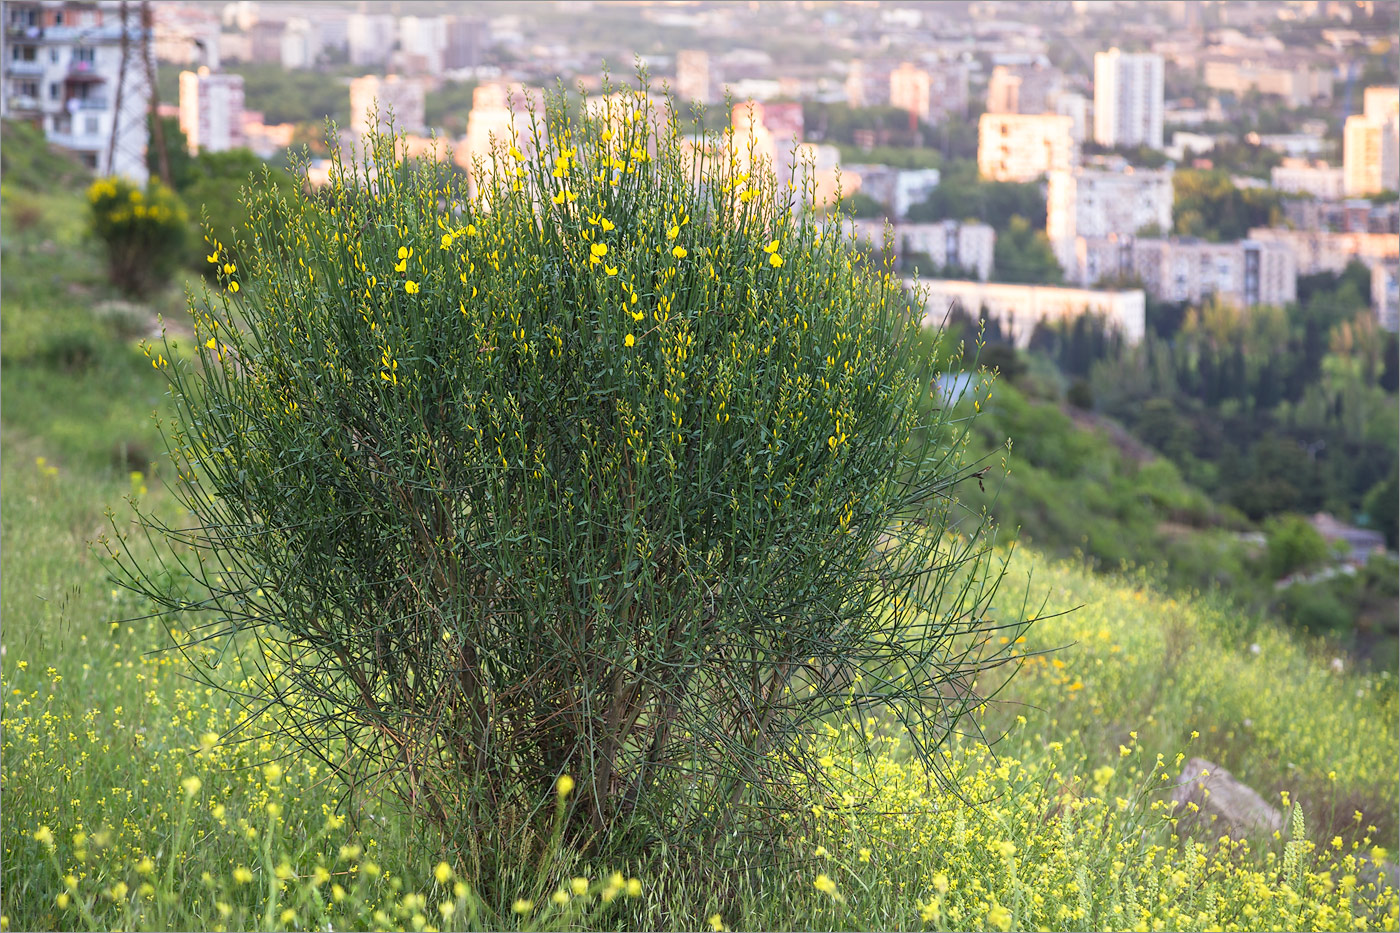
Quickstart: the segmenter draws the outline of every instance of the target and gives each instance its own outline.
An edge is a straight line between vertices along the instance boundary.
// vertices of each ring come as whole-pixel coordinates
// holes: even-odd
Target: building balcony
[[[104,134],[92,134],[68,132],[49,132],[47,136],[48,141],[53,144],[70,150],[86,152],[97,152],[106,148],[110,138]]]
[[[35,76],[42,76],[45,72],[46,67],[44,63],[38,60],[28,61],[11,59],[5,62],[6,74],[12,75]]]
[[[100,26],[55,26],[45,27],[41,33],[42,40],[48,43],[59,44],[92,44],[121,42],[123,30],[119,22]],[[132,42],[140,42],[143,32],[140,23],[139,11],[133,7],[128,20],[127,35]]]
[[[105,97],[93,96],[85,98],[71,98],[67,101],[66,108],[69,112],[92,111],[104,111],[109,109],[109,99]]]
[[[7,107],[11,113],[28,112],[40,112],[42,109],[42,104],[39,98],[25,95],[11,95],[7,100]]]

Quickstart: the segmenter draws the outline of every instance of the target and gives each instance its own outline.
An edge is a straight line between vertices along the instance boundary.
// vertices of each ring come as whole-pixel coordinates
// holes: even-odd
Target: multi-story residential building
[[[153,5],[154,35],[154,53],[158,61],[197,67],[203,65],[217,71],[220,66],[220,40],[221,26],[218,16],[206,8],[187,3],[170,2]]]
[[[886,61],[856,59],[850,62],[845,83],[847,103],[852,107],[865,107],[884,106],[890,104],[891,75],[895,68],[894,64]]]
[[[853,188],[883,204],[888,209],[892,220],[904,220],[911,208],[925,201],[940,182],[941,174],[938,169],[925,169],[913,170],[897,169],[887,165],[865,164],[850,164],[843,167],[843,175],[848,179],[852,177],[858,179],[858,188]]]
[[[202,66],[197,72],[183,71],[180,75],[179,121],[181,130],[185,134],[191,155],[201,152],[220,152],[244,146],[244,78],[237,74],[217,74]]]
[[[1308,275],[1320,272],[1340,272],[1354,259],[1370,267],[1379,262],[1400,258],[1400,235],[1390,233],[1332,232],[1261,227],[1249,229],[1250,240],[1287,249],[1292,256],[1298,275]]]
[[[978,168],[983,177],[996,181],[1029,182],[1050,172],[1070,170],[1077,162],[1078,147],[1072,136],[1072,119],[1066,115],[989,114],[981,115],[979,123]]]
[[[1284,163],[1271,169],[1271,183],[1273,188],[1285,192],[1307,194],[1319,199],[1329,200],[1342,197],[1344,193],[1344,170],[1340,167],[1331,166],[1324,162],[1311,162],[1305,159],[1285,158]]]
[[[919,120],[929,120],[931,105],[931,80],[929,71],[905,61],[890,73],[890,106],[904,110]]]
[[[1349,196],[1366,196],[1386,190],[1400,190],[1400,138],[1400,89],[1387,87],[1374,87],[1365,89],[1363,114],[1348,116],[1344,126],[1343,153],[1345,184],[1345,193]]]
[[[28,122],[42,129],[50,143],[75,153],[87,166],[101,173],[121,175],[143,184],[146,179],[147,118],[151,92],[139,52],[150,37],[135,3],[128,8],[116,0],[71,3],[64,0],[9,1],[0,4],[0,18],[3,22],[4,89],[0,99],[0,116]],[[123,56],[123,32],[130,52]],[[121,87],[120,112],[116,90]]]
[[[1021,66],[998,65],[994,67],[988,85],[986,111],[990,113],[1012,113],[1035,114],[1059,111],[1056,105],[1062,88],[1063,77],[1057,69],[1035,65]]]
[[[411,134],[422,134],[425,130],[425,97],[423,85],[419,81],[391,74],[385,77],[369,75],[350,81],[351,131],[357,138],[364,138],[376,124],[371,114],[376,111],[378,115],[377,125],[381,132],[387,131],[392,110],[393,129]]]
[[[916,266],[921,277],[951,272],[961,276],[970,273],[979,281],[986,281],[993,270],[995,233],[991,226],[980,222],[962,222],[949,220],[933,223],[895,223],[888,226],[892,238],[889,244],[896,260],[902,265]],[[884,249],[886,225],[882,220],[857,219],[849,221],[850,231],[855,241],[870,249]]]
[[[929,119],[936,122],[951,116],[966,116],[969,105],[969,77],[967,65],[958,60],[945,60],[925,65],[930,81]]]
[[[1061,266],[1080,284],[1092,284],[1099,278],[1077,276],[1076,239],[1131,235],[1154,226],[1159,233],[1170,231],[1173,223],[1173,169],[1147,170],[1124,165],[1114,169],[1084,167],[1049,172],[1047,200],[1047,232]]]
[[[355,13],[350,16],[347,25],[347,45],[350,62],[355,65],[382,66],[387,63],[398,40],[396,17],[386,14],[375,14]]]
[[[399,47],[396,58],[399,69],[410,74],[440,75],[444,68],[444,57],[447,35],[446,25],[442,17],[401,16],[398,21],[399,37]]]
[[[1164,66],[1162,56],[1150,53],[1124,53],[1114,47],[1107,52],[1096,53],[1094,65],[1094,138],[1099,144],[1107,146],[1131,146],[1144,145],[1159,149],[1163,146],[1164,85]]]
[[[1240,97],[1255,89],[1262,94],[1281,97],[1291,106],[1302,107],[1318,102],[1328,102],[1332,99],[1334,77],[1329,69],[1317,68],[1302,60],[1291,62],[1243,60],[1236,55],[1212,57],[1204,62],[1203,81],[1212,90],[1228,92]]]
[[[711,103],[713,99],[710,70],[710,61],[708,53],[702,50],[681,50],[677,52],[676,65],[676,91],[682,104],[688,102]]]
[[[1210,243],[1192,238],[1151,239],[1137,238],[1131,243],[1132,271],[1141,278],[1148,293],[1163,301],[1198,303],[1212,295],[1242,307],[1261,305],[1281,305],[1296,299],[1297,268],[1292,250],[1281,243],[1251,239],[1228,243]]]
[[[1400,202],[1392,201],[1379,203],[1366,199],[1285,199],[1283,205],[1284,219],[1288,227],[1298,230],[1345,233],[1400,233]]]
[[[449,71],[473,68],[480,66],[490,37],[489,23],[485,19],[461,16],[448,16],[443,18],[445,33],[445,43],[443,51],[443,68]]]
[[[1377,318],[1377,323],[1381,328],[1393,332],[1400,330],[1400,286],[1397,282],[1397,274],[1400,270],[1400,262],[1394,259],[1375,263],[1371,269],[1371,302]]]
[[[1108,291],[1047,286],[979,282],[970,280],[912,279],[905,282],[910,293],[924,299],[924,326],[941,327],[950,309],[957,307],[975,319],[984,309],[1019,348],[1027,348],[1039,323],[1071,320],[1086,314],[1099,316],[1131,346],[1141,342],[1145,333],[1145,294],[1139,289]]]

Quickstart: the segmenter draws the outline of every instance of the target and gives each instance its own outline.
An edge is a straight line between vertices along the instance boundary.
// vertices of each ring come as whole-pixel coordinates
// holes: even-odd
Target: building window
[[[33,46],[19,45],[15,45],[11,47],[12,49],[12,60],[17,61],[32,62],[36,60],[37,56],[37,47]]]
[[[38,97],[39,93],[39,84],[35,81],[18,81],[15,86],[17,95],[23,97]]]
[[[76,63],[86,63],[90,65],[94,63],[95,57],[95,50],[91,47],[84,47],[78,46],[73,48],[73,61]]]
[[[51,63],[58,63],[60,60],[60,50],[57,46],[50,49],[50,59]]]
[[[49,98],[52,100],[59,100],[61,92],[60,84],[56,82],[52,82],[49,86]]]
[[[54,15],[54,26],[61,26],[65,24],[65,12],[62,10],[57,10]]]
[[[90,115],[85,117],[84,124],[84,129],[85,135],[92,136],[98,135],[100,131],[99,117]]]

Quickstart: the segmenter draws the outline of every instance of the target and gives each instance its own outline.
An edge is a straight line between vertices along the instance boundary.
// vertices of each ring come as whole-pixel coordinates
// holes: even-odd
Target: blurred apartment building
[[[148,140],[147,116],[151,92],[147,82],[146,64],[139,53],[146,49],[152,30],[141,22],[139,5],[110,0],[71,3],[63,0],[0,1],[0,21],[3,25],[4,89],[0,101],[0,116],[30,123],[43,130],[50,143],[72,152],[97,173],[121,175],[143,184],[148,176],[145,157]],[[129,52],[123,56],[123,35]]]
[[[350,81],[350,130],[357,139],[363,139],[374,129],[386,133],[392,130],[412,134],[422,134],[426,130],[424,86],[417,80],[394,74],[385,76],[367,75]]]
[[[1073,122],[1071,117],[1049,114],[984,113],[979,119],[977,160],[980,174],[989,180],[1011,182],[1031,182],[1050,172],[1071,170],[1078,162],[1078,146],[1072,135]]]
[[[968,68],[960,61],[941,61],[919,64],[903,61],[857,59],[850,63],[845,83],[846,98],[849,105],[855,107],[893,106],[905,110],[918,119],[936,123],[949,116],[966,114],[969,105]]]
[[[1081,282],[1137,277],[1149,294],[1161,301],[1198,303],[1212,296],[1238,306],[1281,305],[1296,299],[1297,268],[1292,249],[1274,241],[1252,239],[1216,244],[1188,237],[1154,238],[1114,235],[1106,237],[1080,238],[1076,243],[1076,273]]]
[[[1086,166],[1049,172],[1047,200],[1047,232],[1057,259],[1071,281],[1091,286],[1102,276],[1095,270],[1086,270],[1078,257],[1078,241],[1085,238],[1096,239],[1137,235],[1143,229],[1154,228],[1159,236],[1171,230],[1173,221],[1173,170],[1169,168],[1151,170],[1136,168],[1121,162],[1107,167]]]
[[[181,71],[179,86],[179,125],[186,137],[190,153],[220,152],[245,146],[244,127],[244,80],[240,74],[212,73],[208,67],[200,67],[197,72]]]
[[[1373,195],[1385,190],[1400,190],[1400,89],[1393,87],[1371,87],[1364,90],[1363,113],[1347,117],[1344,127],[1343,150],[1344,192],[1352,197]]]
[[[1164,88],[1164,64],[1162,56],[1149,53],[1125,53],[1114,47],[1106,52],[1096,53],[1094,60],[1094,140],[1103,146],[1148,146],[1159,150],[1163,144]]]

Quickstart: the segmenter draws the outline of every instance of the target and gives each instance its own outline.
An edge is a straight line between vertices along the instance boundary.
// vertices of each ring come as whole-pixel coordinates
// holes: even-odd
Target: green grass
[[[1007,600],[1025,579],[1047,608],[1019,648],[1018,672],[979,722],[988,735],[1006,735],[990,752],[975,734],[946,745],[934,771],[912,760],[900,729],[872,721],[866,736],[836,730],[821,753],[837,792],[814,798],[815,831],[793,837],[790,861],[700,876],[661,852],[642,865],[598,865],[556,848],[539,864],[521,860],[513,889],[482,901],[473,882],[439,866],[444,847],[397,809],[369,798],[350,806],[324,769],[265,735],[270,719],[244,715],[221,694],[195,681],[158,620],[113,625],[144,610],[111,584],[89,546],[132,494],[176,520],[158,476],[134,478],[111,454],[121,439],[159,449],[149,412],[164,403],[163,382],[134,345],[130,329],[91,309],[107,296],[73,197],[42,196],[40,218],[21,231],[9,221],[18,202],[6,192],[0,475],[3,751],[0,880],[4,926],[15,929],[606,928],[887,928],[1396,929],[1400,899],[1375,890],[1362,860],[1397,847],[1398,690],[1394,674],[1334,670],[1323,646],[1239,615],[1216,596],[1171,597],[1156,590],[1147,571],[1109,577],[1021,552],[1010,560]],[[1165,798],[1186,756],[1201,756],[1227,768],[1289,816],[1278,836],[1218,843],[1219,832],[1181,839]],[[78,370],[47,349],[59,332],[86,335],[92,353]],[[1109,464],[1084,480],[1112,483],[1119,467]],[[242,675],[233,656],[222,667],[234,685]]]

